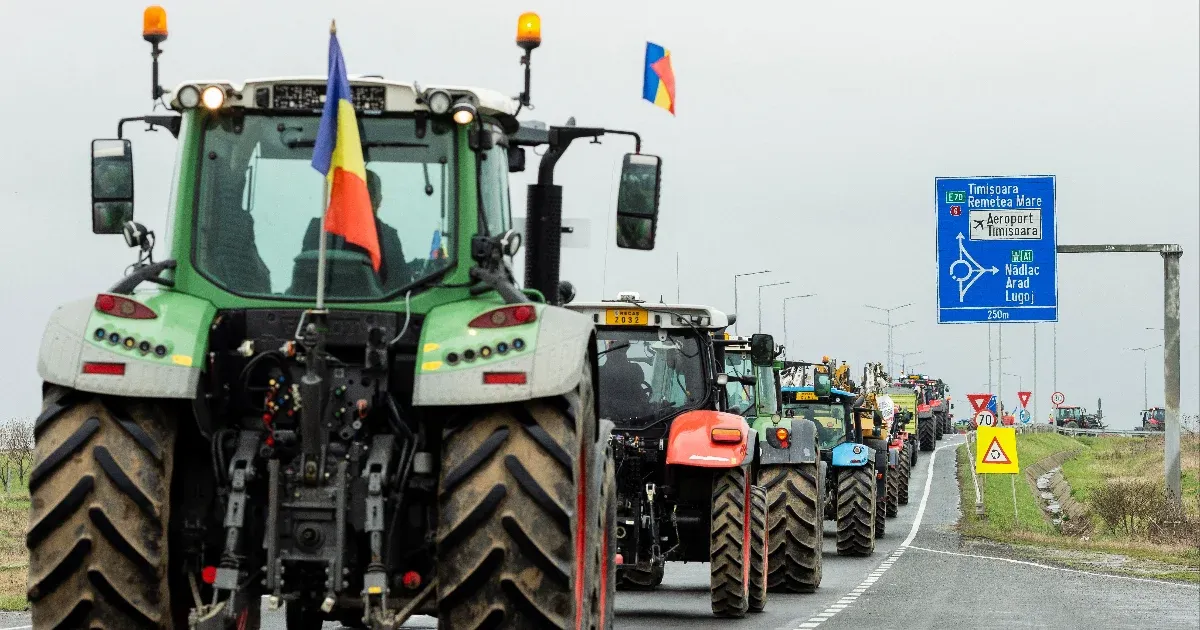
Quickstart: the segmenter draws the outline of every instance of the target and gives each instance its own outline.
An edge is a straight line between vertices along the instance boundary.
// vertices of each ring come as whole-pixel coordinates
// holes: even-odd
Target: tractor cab
[[[616,300],[569,304],[567,308],[584,315],[596,325],[600,418],[613,421],[617,430],[661,432],[678,415],[696,409],[724,410],[726,378],[719,369],[712,333],[720,333],[730,323],[725,313],[706,306],[650,304],[640,300],[636,293],[621,293]]]
[[[1142,411],[1142,426],[1143,430],[1161,431],[1165,430],[1166,420],[1165,409],[1161,407],[1153,407]]]

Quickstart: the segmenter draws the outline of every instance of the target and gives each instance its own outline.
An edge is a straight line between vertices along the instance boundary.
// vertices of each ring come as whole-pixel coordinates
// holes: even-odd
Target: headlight
[[[201,99],[205,107],[212,111],[218,109],[224,104],[225,98],[225,93],[223,88],[219,86],[213,85],[205,88],[201,95]]]
[[[200,101],[200,92],[194,85],[188,85],[181,88],[178,93],[177,97],[181,106],[188,109],[196,107]]]
[[[476,115],[476,109],[469,101],[461,100],[453,106],[452,111],[453,120],[458,124],[463,126],[471,124],[474,120]]]
[[[432,113],[440,115],[449,111],[452,101],[449,93],[441,90],[433,90],[426,94],[426,101]]]

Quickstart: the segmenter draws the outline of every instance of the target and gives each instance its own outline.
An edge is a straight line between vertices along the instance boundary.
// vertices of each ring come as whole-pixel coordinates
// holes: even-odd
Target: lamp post
[[[783,299],[783,317],[784,345],[785,350],[788,346],[788,339],[787,326],[788,322],[787,313],[787,302],[790,300],[811,297],[813,297],[817,294],[806,294],[804,295],[799,295],[787,297]]]
[[[758,328],[757,332],[761,333],[763,332],[762,317],[762,290],[767,287],[789,284],[791,281],[783,281],[779,282],[763,285],[758,286]]]
[[[912,305],[912,302],[895,307],[887,308],[871,305],[865,305],[866,307],[886,312],[887,314],[887,322],[885,323],[868,320],[872,323],[888,327],[887,350],[887,361],[888,365],[887,369],[889,374],[893,374],[893,360],[892,356],[893,342],[893,332],[894,328],[905,325],[912,322],[912,320],[896,325],[891,324],[891,312]]]
[[[1145,348],[1141,347],[1128,349],[1132,351],[1141,351],[1143,354],[1143,359],[1144,367],[1143,371],[1144,389],[1144,394],[1143,409],[1148,409],[1148,375],[1147,352],[1150,350],[1163,347],[1163,344],[1159,344],[1154,346]]]
[[[1005,359],[1009,359],[1012,357],[997,357],[989,360],[989,376],[988,393],[997,396],[997,411],[999,412],[1002,405],[1002,393],[999,392],[1002,388],[1002,376],[998,375],[999,382],[997,383],[996,390],[992,390],[991,369],[991,364]]]
[[[770,273],[770,270],[763,270],[759,271],[738,274],[733,275],[734,302],[734,312],[736,316],[738,313],[738,302],[737,279],[743,276],[762,274],[766,273]],[[734,327],[735,335],[738,330],[737,323],[735,320]]]
[[[894,353],[895,355],[900,357],[902,362],[901,372],[907,373],[907,365],[906,360],[908,356],[912,356],[917,355],[923,353],[923,351],[911,351],[913,352],[901,353]],[[915,367],[920,364],[914,364],[913,367]]]

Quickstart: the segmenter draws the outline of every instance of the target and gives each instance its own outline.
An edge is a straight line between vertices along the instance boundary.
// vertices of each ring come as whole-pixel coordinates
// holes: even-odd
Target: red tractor
[[[767,597],[767,495],[758,484],[758,436],[741,414],[729,413],[728,382],[740,382],[753,388],[756,378],[724,374],[724,330],[733,319],[720,311],[705,306],[650,304],[639,300],[636,294],[624,293],[615,301],[567,304],[568,308],[587,315],[597,327],[599,414],[616,425],[610,442],[616,466],[618,506],[614,534],[618,558],[617,589],[653,589],[662,583],[666,561],[709,562],[712,613],[721,617],[743,617],[747,611],[763,611]],[[774,348],[751,348],[769,355]]]

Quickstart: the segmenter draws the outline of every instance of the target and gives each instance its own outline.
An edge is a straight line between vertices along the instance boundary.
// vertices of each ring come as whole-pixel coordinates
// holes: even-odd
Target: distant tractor
[[[1142,430],[1149,431],[1164,431],[1166,422],[1165,415],[1165,409],[1161,407],[1153,407],[1142,411]]]
[[[1073,405],[1069,406],[1065,405],[1055,408],[1055,423],[1058,427],[1074,429],[1104,429],[1105,426],[1102,421],[1103,415],[1100,398],[1097,402],[1097,410],[1095,414],[1089,414],[1085,408]]]

